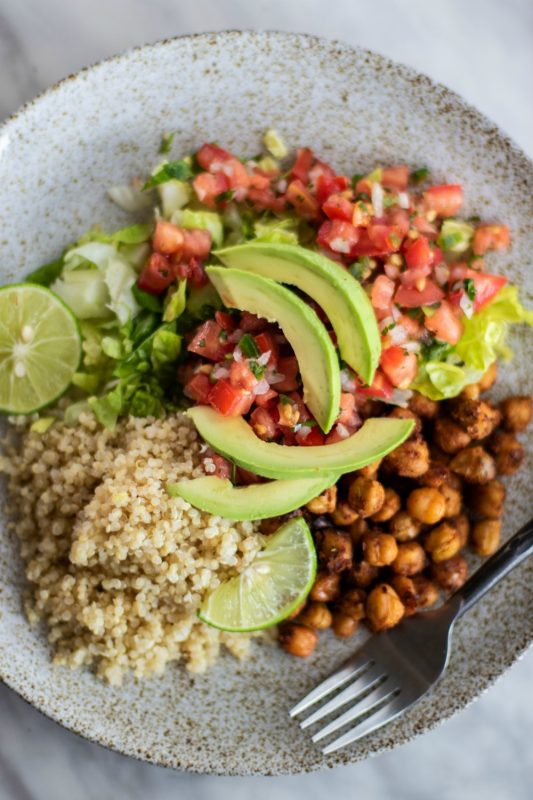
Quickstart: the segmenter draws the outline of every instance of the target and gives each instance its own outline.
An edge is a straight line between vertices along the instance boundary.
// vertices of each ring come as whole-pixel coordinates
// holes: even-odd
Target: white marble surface
[[[529,0],[377,0],[337,0],[332,5],[324,0],[53,0],[2,0],[0,7],[0,118],[5,117],[41,89],[83,66],[131,46],[182,33],[230,28],[253,28],[303,31],[366,46],[410,65],[457,90],[502,127],[533,157],[533,106],[530,101],[530,85],[533,72],[533,3]],[[332,773],[284,778],[213,778],[174,773],[121,757],[73,736],[47,720],[4,687],[0,687],[0,800],[144,800],[147,796],[159,800],[182,796],[193,798],[269,798],[275,793],[280,798],[363,797],[368,800],[393,797],[397,800],[507,800],[530,800],[533,771],[533,699],[533,655],[531,651],[487,695],[441,728],[392,753]]]

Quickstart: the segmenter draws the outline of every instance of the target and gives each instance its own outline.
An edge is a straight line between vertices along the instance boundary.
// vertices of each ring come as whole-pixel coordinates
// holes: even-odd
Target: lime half
[[[16,284],[0,288],[0,412],[12,414],[29,414],[40,409],[54,401],[66,390],[79,364],[81,356],[81,336],[77,320],[65,304],[47,288],[31,284]]]
[[[264,548],[241,574],[224,582],[205,599],[199,612],[200,619],[211,626],[227,631],[242,632],[258,630],[273,626],[284,619],[303,603],[313,584],[316,574],[316,553],[310,530],[302,517],[295,517],[284,524],[268,539]]]

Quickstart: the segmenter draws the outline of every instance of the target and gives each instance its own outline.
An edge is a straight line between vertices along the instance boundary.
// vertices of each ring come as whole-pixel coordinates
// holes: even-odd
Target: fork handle
[[[528,522],[515,534],[479,568],[461,588],[451,596],[448,602],[453,605],[458,605],[456,619],[468,610],[503,578],[526,558],[533,553],[533,519]]]

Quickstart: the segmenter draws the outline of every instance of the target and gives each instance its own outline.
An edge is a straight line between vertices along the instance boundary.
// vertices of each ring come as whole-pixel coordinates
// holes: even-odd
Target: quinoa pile
[[[253,522],[234,522],[196,510],[181,498],[170,498],[165,491],[166,483],[203,474],[198,465],[201,443],[189,419],[178,413],[163,420],[127,418],[112,432],[102,429],[91,414],[83,414],[75,428],[57,422],[44,436],[27,430],[9,438],[0,461],[0,470],[8,475],[9,512],[14,516],[11,525],[19,538],[30,588],[24,606],[30,622],[46,621],[55,664],[77,667],[90,664],[101,678],[117,686],[129,670],[138,678],[161,674],[170,661],[182,661],[191,672],[202,672],[215,661],[222,644],[240,658],[248,653],[250,636],[220,632],[201,623],[195,614],[205,593],[224,579],[246,568],[263,543]]]

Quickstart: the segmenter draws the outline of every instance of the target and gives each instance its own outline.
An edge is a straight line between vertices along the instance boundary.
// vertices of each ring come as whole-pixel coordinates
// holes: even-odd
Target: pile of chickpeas
[[[498,550],[506,490],[499,477],[512,475],[523,463],[525,452],[515,435],[526,429],[532,417],[531,396],[509,396],[496,407],[480,396],[496,381],[496,365],[492,366],[478,384],[467,387],[457,399],[438,403],[414,392],[408,408],[391,408],[371,400],[359,411],[364,416],[384,415],[414,419],[415,427],[410,438],[383,460],[350,474],[295,513],[305,515],[313,532],[319,564],[316,580],[305,605],[279,628],[279,643],[288,653],[302,657],[310,655],[318,644],[318,631],[331,628],[338,637],[351,637],[363,620],[375,633],[396,626],[402,618],[437,603],[441,591],[454,593],[466,580],[469,568],[462,550],[468,546],[479,556],[486,557]],[[264,520],[263,531],[268,534],[279,526],[280,519]]]

